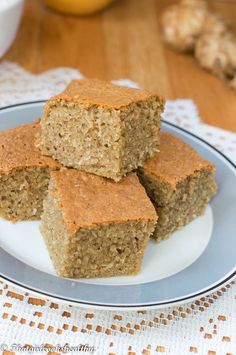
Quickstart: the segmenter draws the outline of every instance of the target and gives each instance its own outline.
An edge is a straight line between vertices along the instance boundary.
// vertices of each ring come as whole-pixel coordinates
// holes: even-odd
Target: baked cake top
[[[142,169],[143,171],[148,173],[159,178],[165,182],[170,184],[174,188],[176,187],[177,183],[183,180],[187,177],[194,174],[202,169],[208,169],[213,170],[215,169],[214,165],[200,156],[194,148],[177,137],[163,131],[161,134],[160,144],[159,148],[160,152],[153,157],[149,159],[143,164]]]
[[[23,125],[4,131],[0,131],[0,173],[5,173],[9,172],[14,169],[34,167],[39,167],[43,168],[48,167],[54,168],[59,167],[59,164],[50,157],[42,156],[39,150],[35,146],[35,142],[36,136],[39,132],[40,129],[39,122],[33,124]]]
[[[67,87],[64,92],[52,98],[47,102],[46,106],[50,106],[54,104],[59,101],[63,100],[76,103],[83,104],[90,106],[101,106],[107,108],[119,109],[128,105],[135,103],[143,102],[149,100],[154,100],[158,101],[163,110],[164,106],[164,100],[156,94],[145,90],[124,87],[112,84],[108,82],[96,79],[87,79],[83,80],[73,80]]]
[[[115,222],[122,222],[143,220],[145,221],[150,220],[157,221],[155,209],[147,196],[135,173],[131,173],[124,178],[118,184],[111,180],[95,175],[82,172],[78,170],[65,168],[60,171],[55,171],[51,172],[52,189],[49,190],[51,194],[59,198],[58,206],[62,211],[66,225],[69,231],[74,232],[83,227],[91,227],[99,224],[103,224]]]

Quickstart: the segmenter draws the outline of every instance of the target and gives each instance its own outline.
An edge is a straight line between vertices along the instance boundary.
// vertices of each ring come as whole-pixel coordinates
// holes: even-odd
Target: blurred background
[[[191,55],[183,55],[173,51],[163,43],[160,25],[160,17],[165,8],[177,1],[167,0],[82,0],[83,4],[78,8],[75,3],[81,0],[44,0],[54,8],[59,6],[59,11],[85,13],[104,6],[100,11],[86,16],[62,14],[46,6],[43,0],[25,0],[22,16],[15,40],[9,49],[1,59],[15,62],[33,73],[37,73],[57,67],[69,67],[79,69],[84,76],[111,80],[115,79],[128,78],[149,89],[154,89],[169,99],[182,98],[191,98],[197,103],[203,120],[207,123],[236,132],[236,91],[230,88],[222,81],[200,68]],[[211,9],[217,12],[236,25],[236,1],[213,0],[208,2]]]

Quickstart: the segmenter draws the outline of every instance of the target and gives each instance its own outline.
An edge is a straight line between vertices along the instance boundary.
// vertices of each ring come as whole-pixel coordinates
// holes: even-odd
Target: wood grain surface
[[[169,99],[180,98],[192,98],[197,104],[202,118],[207,123],[236,132],[236,92],[231,89],[223,82],[201,69],[192,56],[177,54],[169,49],[163,44],[159,21],[160,16],[165,7],[176,1],[164,0],[116,0],[111,6],[101,13],[87,17],[63,16],[47,9],[40,0],[27,0],[20,28],[16,40],[3,59],[16,62],[28,70],[36,73],[60,66],[77,68],[87,77],[94,77],[108,79],[129,78],[139,83],[146,88],[154,89]],[[228,19],[236,23],[236,1],[209,0],[211,8],[220,13]]]

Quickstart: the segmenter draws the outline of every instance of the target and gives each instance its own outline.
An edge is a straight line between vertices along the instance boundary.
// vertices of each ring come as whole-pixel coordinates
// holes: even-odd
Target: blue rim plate
[[[42,271],[23,262],[0,247],[0,275],[2,279],[21,288],[56,300],[88,307],[99,307],[111,309],[135,309],[158,308],[191,301],[202,296],[210,293],[219,288],[225,283],[230,281],[236,275],[236,240],[235,236],[236,228],[236,167],[227,157],[208,143],[191,133],[170,123],[163,121],[163,129],[179,137],[194,147],[203,156],[214,163],[217,169],[216,177],[219,189],[217,194],[211,202],[211,208],[213,215],[213,225],[211,238],[204,251],[195,262],[173,275],[157,280],[135,284],[104,285],[91,283],[87,280],[86,282],[64,279]],[[6,107],[0,109],[0,130],[3,130],[32,122],[41,115],[44,101],[37,101]],[[37,253],[35,249],[35,254],[37,258]]]

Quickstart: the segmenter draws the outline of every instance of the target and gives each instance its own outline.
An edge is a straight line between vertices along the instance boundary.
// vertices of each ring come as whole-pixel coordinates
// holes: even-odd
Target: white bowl
[[[14,40],[17,32],[21,17],[24,3],[24,0],[0,0],[0,57],[2,57],[9,48]]]

